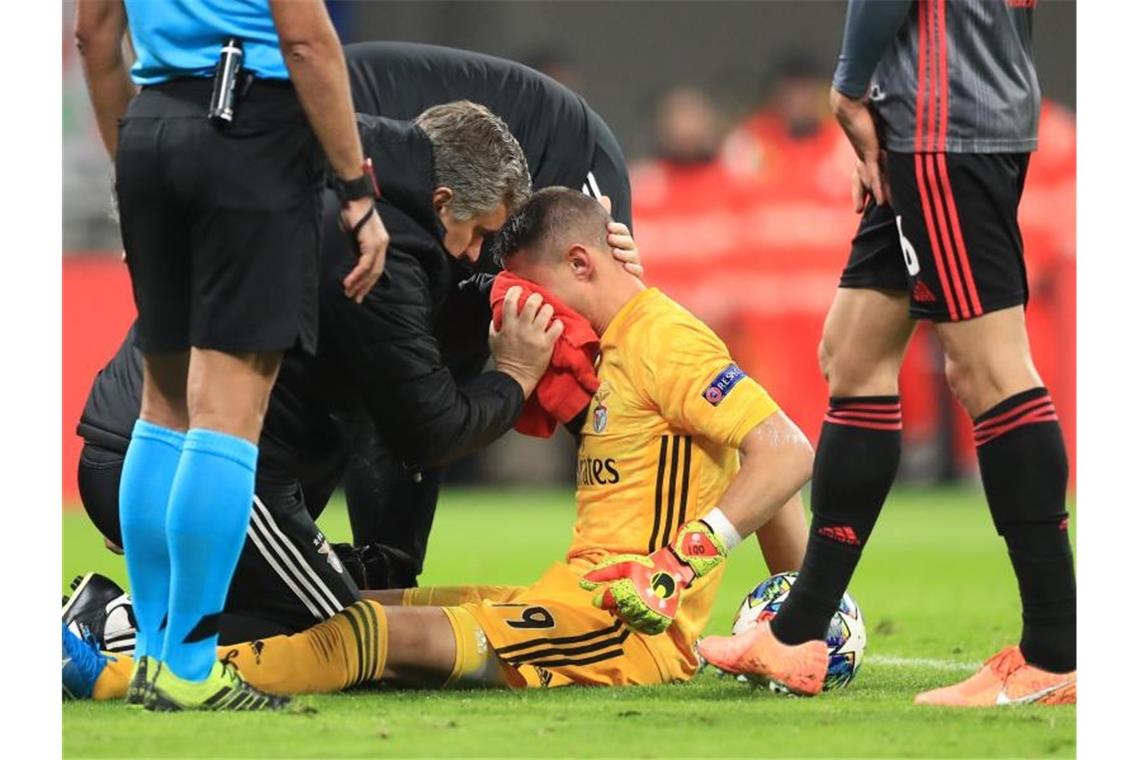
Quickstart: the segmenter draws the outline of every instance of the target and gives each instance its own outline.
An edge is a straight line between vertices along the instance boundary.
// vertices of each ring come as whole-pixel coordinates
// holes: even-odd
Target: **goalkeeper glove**
[[[611,612],[637,631],[648,634],[661,634],[671,625],[679,607],[681,593],[696,579],[706,575],[722,563],[728,551],[724,543],[703,520],[694,520],[684,526],[673,543],[647,555],[617,555],[601,562],[584,576],[580,584],[585,590],[599,590],[593,601],[596,606]]]

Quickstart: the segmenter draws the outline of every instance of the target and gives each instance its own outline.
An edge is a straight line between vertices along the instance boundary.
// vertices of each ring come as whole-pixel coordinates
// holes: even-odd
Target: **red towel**
[[[584,317],[565,306],[541,287],[504,270],[495,278],[491,291],[491,306],[496,330],[501,326],[503,301],[509,288],[519,286],[523,291],[519,300],[520,309],[531,293],[537,293],[554,308],[554,317],[563,322],[564,331],[555,344],[550,365],[538,383],[534,392],[527,400],[514,428],[520,433],[536,437],[550,438],[559,424],[569,422],[586,408],[599,385],[595,365],[600,346],[600,339]]]

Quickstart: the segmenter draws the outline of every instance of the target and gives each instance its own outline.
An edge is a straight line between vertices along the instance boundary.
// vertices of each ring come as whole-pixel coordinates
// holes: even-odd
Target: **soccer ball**
[[[830,656],[828,669],[823,688],[825,691],[847,685],[854,677],[861,665],[867,638],[863,617],[857,604],[849,593],[845,593],[831,622],[826,638]],[[787,596],[797,576],[796,572],[785,572],[770,577],[762,582],[744,598],[731,627],[734,635],[773,617]],[[774,684],[766,684],[774,689]]]

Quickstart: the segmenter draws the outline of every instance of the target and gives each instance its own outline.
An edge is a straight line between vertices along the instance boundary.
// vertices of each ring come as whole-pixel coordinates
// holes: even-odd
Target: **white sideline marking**
[[[924,667],[948,671],[972,671],[980,667],[980,663],[973,663],[927,658],[901,657],[889,655],[869,655],[864,659],[868,664],[901,667]]]

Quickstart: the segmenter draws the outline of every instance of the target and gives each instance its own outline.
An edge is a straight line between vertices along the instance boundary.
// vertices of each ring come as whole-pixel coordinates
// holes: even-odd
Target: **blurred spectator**
[[[759,108],[729,135],[725,148],[725,161],[734,174],[750,177],[758,183],[779,185],[784,194],[801,195],[814,198],[846,198],[848,191],[847,179],[853,165],[851,149],[827,107],[829,72],[815,59],[802,53],[785,55],[775,66]]]
[[[660,214],[674,216],[681,213],[698,213],[724,207],[733,196],[728,187],[729,178],[719,157],[725,133],[725,118],[711,97],[698,88],[688,85],[678,85],[663,92],[655,101],[652,144],[654,156],[631,165],[631,181],[636,229],[639,216],[650,220],[650,235]],[[670,257],[670,251],[655,243],[655,254]]]
[[[770,106],[775,113],[788,137],[796,140],[809,138],[815,135],[824,124],[831,121],[827,108],[828,72],[818,65],[816,60],[800,54],[785,56],[777,65],[770,95]]]
[[[721,115],[708,95],[695,87],[680,86],[667,91],[657,103],[655,127],[656,155],[660,160],[673,164],[687,165],[712,163],[716,158],[724,132]]]

